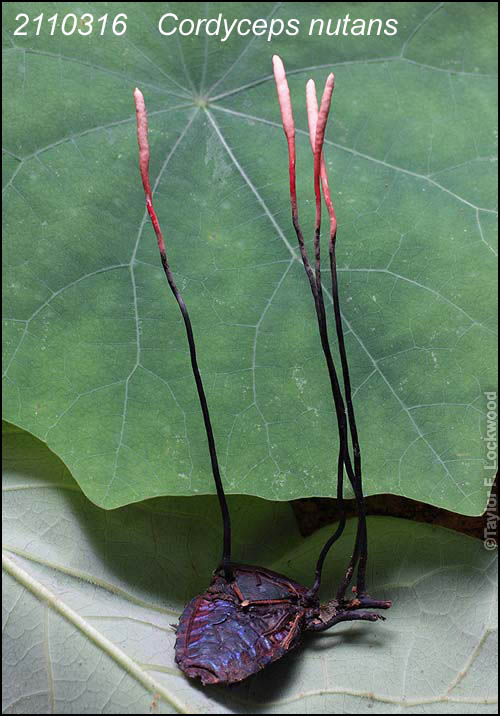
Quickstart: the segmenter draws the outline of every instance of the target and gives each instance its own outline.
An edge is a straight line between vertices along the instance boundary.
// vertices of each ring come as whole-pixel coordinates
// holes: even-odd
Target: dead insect
[[[339,434],[339,454],[337,460],[337,497],[340,508],[339,523],[335,532],[326,542],[318,557],[313,585],[307,588],[282,575],[264,568],[231,562],[231,534],[230,517],[221,479],[210,416],[197,361],[193,331],[187,310],[174,281],[167,258],[163,237],[153,205],[149,176],[149,148],[146,110],[142,93],[136,87],[135,94],[140,171],[146,198],[146,204],[155,232],[165,275],[182,313],[189,345],[191,363],[203,415],[212,467],[223,523],[223,545],[221,561],[206,592],[197,596],[186,606],[179,620],[175,650],[175,661],[188,676],[200,678],[203,684],[231,684],[240,681],[281,657],[299,644],[303,631],[323,631],[341,622],[357,620],[376,621],[384,617],[370,610],[390,608],[391,601],[372,599],[366,592],[367,532],[362,482],[360,448],[355,418],[339,301],[335,253],[337,225],[323,154],[324,138],[334,84],[333,73],[328,76],[319,108],[314,82],[307,82],[306,99],[310,138],[314,157],[314,185],[316,204],[314,236],[314,270],[310,263],[298,217],[295,174],[295,132],[289,89],[282,60],[274,55],[273,66],[283,126],[288,144],[290,189],[293,225],[297,236],[300,253],[313,296],[321,344],[329,375]],[[353,553],[335,598],[322,605],[318,598],[324,561],[330,548],[343,532],[346,521],[343,505],[344,470],[356,497],[358,521]],[[329,214],[329,251],[331,287],[345,398],[342,393],[330,347],[321,276],[320,233],[321,225],[321,192]],[[357,569],[353,598],[346,598],[346,592]],[[349,433],[352,445],[352,459],[349,443]]]

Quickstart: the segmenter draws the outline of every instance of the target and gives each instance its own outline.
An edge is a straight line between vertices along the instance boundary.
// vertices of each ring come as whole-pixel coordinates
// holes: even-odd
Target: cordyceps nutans
[[[324,545],[317,560],[313,585],[308,588],[283,575],[265,568],[231,561],[231,523],[220,472],[210,414],[198,365],[193,330],[187,309],[173,278],[162,233],[154,208],[149,176],[149,151],[147,117],[144,98],[140,90],[135,89],[140,171],[145,193],[147,207],[155,232],[165,275],[181,311],[188,341],[192,368],[204,421],[212,470],[220,506],[223,526],[223,544],[221,560],[206,591],[192,599],[183,611],[176,630],[175,659],[181,670],[190,677],[201,679],[203,684],[231,684],[241,681],[298,646],[304,631],[324,631],[341,622],[358,620],[375,621],[383,618],[376,610],[389,608],[392,602],[369,597],[365,585],[367,558],[367,531],[362,482],[360,446],[355,418],[340,308],[336,266],[337,221],[332,201],[323,151],[325,133],[334,85],[334,74],[328,75],[319,107],[313,80],[307,82],[306,99],[310,139],[314,160],[314,189],[316,210],[314,232],[314,262],[310,262],[299,220],[296,190],[295,162],[296,156],[295,132],[290,93],[282,60],[274,55],[273,67],[283,127],[288,145],[290,193],[293,226],[297,237],[301,257],[314,301],[320,341],[329,377],[339,436],[339,453],[337,457],[337,497],[341,512],[337,529]],[[324,562],[330,548],[342,535],[346,521],[343,505],[344,473],[352,486],[357,506],[357,529],[351,558],[334,598],[321,605],[318,596]],[[341,386],[330,347],[321,275],[321,254],[320,245],[322,196],[327,208],[329,219],[329,264],[336,333],[339,349],[343,390]],[[350,599],[345,594],[356,573]]]

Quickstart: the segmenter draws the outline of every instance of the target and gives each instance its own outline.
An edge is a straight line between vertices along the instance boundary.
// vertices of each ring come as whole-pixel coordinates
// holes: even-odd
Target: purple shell
[[[229,583],[220,573],[216,572],[207,591],[191,600],[180,617],[175,648],[175,661],[188,676],[200,678],[203,684],[229,684],[240,681],[281,657],[288,651],[299,644],[306,617],[312,610],[306,606],[305,596],[307,589],[284,576],[263,568],[244,565],[232,565],[234,581]],[[268,603],[255,603],[264,600]]]

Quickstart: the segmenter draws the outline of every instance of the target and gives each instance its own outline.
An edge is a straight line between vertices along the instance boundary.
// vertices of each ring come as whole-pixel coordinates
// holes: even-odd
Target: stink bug
[[[300,644],[302,633],[307,630],[316,631],[324,630],[342,621],[361,620],[375,621],[382,617],[377,613],[358,610],[363,606],[385,609],[391,606],[391,602],[370,600],[366,598],[340,602],[336,600],[320,606],[318,598],[305,587],[285,576],[258,566],[230,564],[231,580],[227,580],[222,570],[216,570],[208,590],[191,601],[180,617],[175,648],[175,658],[178,665],[188,676],[200,678],[203,684],[230,684],[240,681],[263,668]]]

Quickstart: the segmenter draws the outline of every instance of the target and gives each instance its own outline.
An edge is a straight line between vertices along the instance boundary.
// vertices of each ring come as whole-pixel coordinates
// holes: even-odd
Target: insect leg
[[[332,617],[328,622],[312,623],[308,625],[308,630],[317,631],[317,632],[326,630],[334,626],[339,623],[347,621],[357,621],[357,620],[374,622],[379,620],[383,620],[386,618],[379,614],[373,612],[353,611],[346,612],[341,612]]]

